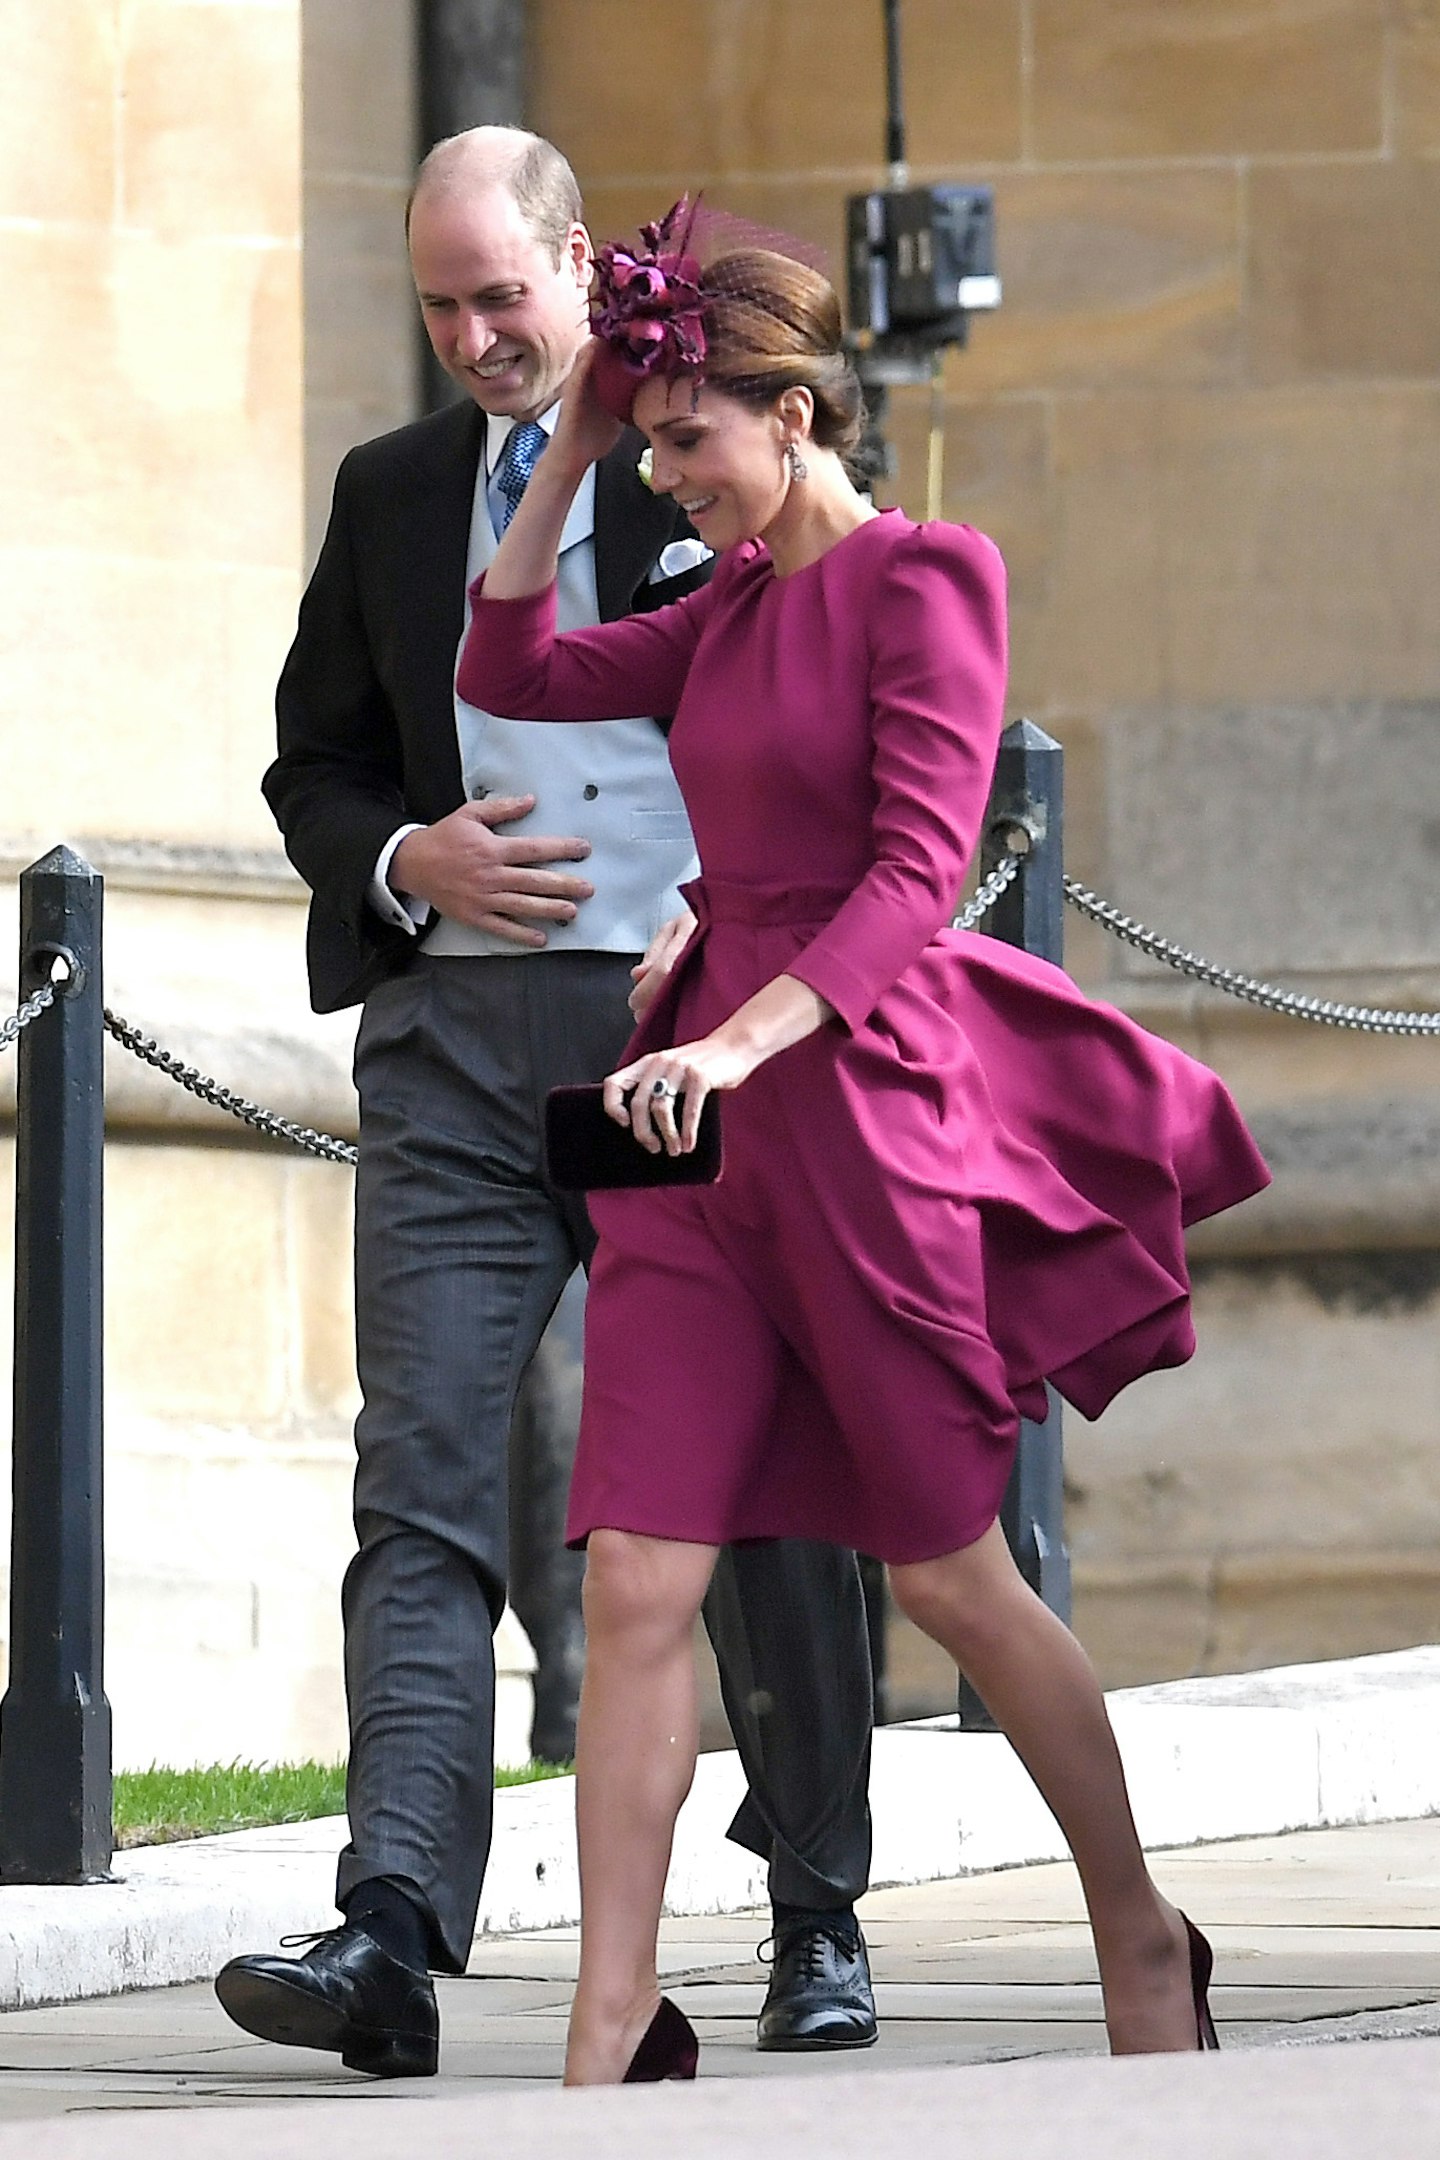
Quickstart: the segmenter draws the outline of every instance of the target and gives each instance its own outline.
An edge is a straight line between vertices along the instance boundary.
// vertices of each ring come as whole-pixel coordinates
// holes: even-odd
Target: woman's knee
[[[954,1601],[939,1563],[931,1561],[901,1566],[892,1566],[889,1572],[892,1596],[903,1615],[924,1632],[933,1635],[936,1631],[936,1624],[944,1621]]]
[[[970,1642],[1006,1624],[1007,1593],[1018,1579],[1007,1551],[997,1557],[988,1535],[975,1544],[939,1558],[890,1569],[891,1591],[899,1608],[919,1629],[953,1649],[957,1641]]]
[[[583,1600],[587,1633],[593,1638],[609,1634],[686,1634],[692,1628],[705,1594],[714,1557],[703,1550],[615,1529],[598,1529],[588,1538]]]

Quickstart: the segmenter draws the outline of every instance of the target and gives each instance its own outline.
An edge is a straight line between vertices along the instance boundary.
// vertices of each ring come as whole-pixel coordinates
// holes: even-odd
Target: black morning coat
[[[452,683],[463,622],[465,569],[484,421],[480,409],[467,399],[349,451],[339,469],[326,537],[299,611],[297,632],[277,685],[278,755],[261,783],[293,863],[312,891],[307,948],[312,1006],[323,1013],[361,1001],[377,981],[412,960],[418,942],[379,917],[366,898],[377,858],[400,824],[437,822],[465,801]],[[668,604],[704,583],[709,564],[654,584],[649,576],[666,546],[692,530],[671,498],[651,494],[636,469],[644,438],[630,428],[597,468],[594,547],[599,612],[603,621]]]

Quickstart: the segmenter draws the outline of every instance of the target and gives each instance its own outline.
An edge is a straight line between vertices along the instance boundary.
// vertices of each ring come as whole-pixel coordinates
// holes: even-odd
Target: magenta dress
[[[518,601],[478,601],[459,676],[462,695],[482,709],[534,720],[674,712],[670,746],[704,871],[690,895],[700,926],[632,1042],[629,1056],[702,1037],[782,971],[812,986],[838,1018],[765,1064],[723,1103],[726,1169],[715,1186],[593,1194],[598,1243],[588,1298],[584,1406],[567,1531],[574,1543],[602,1525],[705,1544],[779,1535],[817,1537],[904,1564],[974,1541],[998,1514],[1022,1416],[1043,1416],[1045,1378],[1091,1418],[1133,1377],[1184,1361],[1194,1348],[1182,1227],[1258,1191],[1269,1176],[1226,1090],[1214,1074],[1110,1008],[1085,998],[1061,971],[987,937],[949,929],[986,807],[1002,719],[1005,672],[1004,572],[997,550],[978,532],[890,512],[863,524],[811,565],[781,579],[758,542],[727,552],[708,587],[667,610],[555,637],[553,592]]]

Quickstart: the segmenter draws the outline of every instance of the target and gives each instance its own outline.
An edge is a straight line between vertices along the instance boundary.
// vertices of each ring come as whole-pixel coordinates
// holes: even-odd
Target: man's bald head
[[[558,266],[573,227],[582,219],[582,200],[574,172],[560,151],[544,138],[518,127],[491,125],[471,129],[437,142],[421,163],[405,209],[407,237],[415,206],[423,200],[474,196],[499,185],[512,196],[532,234],[545,246]]]
[[[580,195],[569,165],[551,144],[525,130],[484,126],[447,139],[430,151],[417,177],[406,218],[411,265],[427,335],[443,368],[487,414],[521,420],[537,418],[557,400],[588,334],[592,261],[589,235],[580,221]]]

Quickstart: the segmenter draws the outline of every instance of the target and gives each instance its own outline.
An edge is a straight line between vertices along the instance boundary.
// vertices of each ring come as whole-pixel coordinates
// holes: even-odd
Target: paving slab
[[[950,2160],[1121,2160],[1367,2160],[1433,2160],[1440,2149],[1440,2042],[1407,2040],[1390,2045],[1102,2060],[1029,2061],[961,2068],[909,2068],[864,2075],[825,2065],[826,2073],[761,2081],[707,2079],[693,2087],[613,2088],[597,2091],[445,2090],[423,2099],[391,2092],[367,2105],[321,2100],[253,2109],[213,2104],[171,2113],[160,2133],[143,2095],[106,2114],[0,2125],[2,2160],[174,2160],[224,2160],[263,2151],[266,2160],[309,2160],[332,2144],[351,2160],[392,2160],[408,2139],[431,2160],[473,2160],[477,2150],[529,2160],[794,2160],[797,2152],[855,2148],[872,2160]]]
[[[211,2132],[232,2116],[255,2117],[249,2149],[283,2155],[279,2123],[296,2112],[322,2145],[343,2102],[347,2158],[385,2149],[401,2117],[424,2137],[427,2156],[506,2127],[510,2153],[568,2153],[574,2106],[600,2108],[590,2121],[603,2154],[612,2121],[598,2098],[557,2092],[578,1937],[571,1928],[479,1941],[467,1975],[438,1982],[442,2027],[441,2076],[429,2081],[376,2081],[345,2072],[332,2057],[259,2043],[228,2024],[207,1984],[141,1991],[0,2015],[0,2160],[45,2117],[120,2125],[137,2111],[165,2112],[164,2156],[186,2152],[178,2127],[199,2110]],[[766,1914],[674,1918],[665,1922],[664,1960],[672,1993],[698,2025],[703,2079],[678,2118],[665,2099],[638,2126],[686,2123],[701,2137],[722,2094],[764,2086],[779,2108],[845,2107],[845,2134],[897,2150],[864,2095],[896,2091],[896,2078],[960,2077],[943,2102],[968,2123],[979,2066],[1005,2064],[1016,2078],[1042,2059],[1104,2056],[1099,1986],[1073,1870],[1065,1863],[872,1893],[864,1905],[883,2031],[876,2049],[844,2058],[759,2055],[752,2043],[763,1990]],[[1157,1875],[1211,1934],[1218,1955],[1214,2009],[1227,2051],[1326,2055],[1325,2042],[1393,2041],[1383,2055],[1440,2032],[1440,1818],[1231,1842],[1156,1856]],[[97,2132],[91,2144],[55,2145],[54,2155],[126,2151]],[[533,2121],[503,2112],[527,2092],[540,2110]],[[722,2149],[685,2132],[685,2157]],[[376,2124],[374,2147],[354,2143],[353,2126]],[[810,2133],[833,2135],[836,2116],[815,2116]],[[980,2159],[988,2148],[958,2139],[954,2148]],[[1411,2147],[1365,2144],[1396,2160]],[[43,2160],[52,2147],[26,2144],[27,2160]],[[1084,2087],[1102,2122],[1110,2105]],[[248,2148],[229,2126],[230,2150]]]
[[[1306,1828],[1420,1817],[1440,1811],[1440,1646],[1375,1657],[1118,1692],[1109,1698],[1144,1842],[1152,1851]],[[0,2009],[209,1977],[236,1952],[270,1947],[284,1934],[333,1924],[334,1860],[347,1832],[339,1818],[117,1855],[114,1883],[80,1888],[0,1887]],[[1006,1742],[997,1734],[960,1733],[944,1718],[876,1733],[871,1786],[875,1823],[874,1882],[904,1886],[1021,1868],[1060,1857],[1061,1836]],[[501,1791],[480,1919],[481,1937],[504,1937],[573,1924],[580,1908],[570,1779]],[[725,1839],[744,1786],[734,1754],[704,1756],[679,1822],[666,1899],[671,1914],[705,1919],[707,1941],[740,1943],[754,1923],[732,1921],[763,1901],[762,1865]],[[1079,1910],[1074,1894],[1047,1916],[1069,1919]],[[1028,1909],[1014,1904],[1004,1911],[1006,1925],[1023,1924]],[[1288,1903],[1297,1887],[1288,1882],[1274,1891]]]

